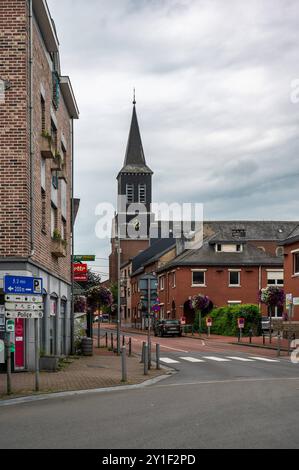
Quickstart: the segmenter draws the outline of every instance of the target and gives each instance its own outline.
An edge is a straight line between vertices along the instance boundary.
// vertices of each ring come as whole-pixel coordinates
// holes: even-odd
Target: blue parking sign
[[[42,278],[38,278],[23,276],[10,276],[6,275],[8,276],[4,276],[4,294],[38,295],[42,295],[43,291],[43,282]]]

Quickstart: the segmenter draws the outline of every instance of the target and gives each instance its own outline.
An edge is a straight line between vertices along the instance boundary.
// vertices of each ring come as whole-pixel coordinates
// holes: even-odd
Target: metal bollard
[[[112,352],[114,349],[114,342],[113,333],[111,333],[111,346]]]
[[[126,355],[126,347],[124,346],[123,345],[121,357],[122,361],[122,382],[127,382],[127,372]]]
[[[142,348],[142,352],[141,359],[140,363],[144,363],[145,359],[145,353],[144,355],[145,347],[146,343],[144,342],[143,341]]]
[[[280,332],[278,332],[277,341],[277,357],[280,357],[281,351],[281,336]]]
[[[106,348],[108,348],[108,335],[107,331],[105,335],[106,343]]]
[[[132,355],[132,339],[130,336],[129,341],[129,357],[133,356]]]
[[[125,336],[123,336],[122,344],[124,348],[125,345]]]
[[[264,332],[262,336],[263,336],[263,345],[265,345],[265,337]]]
[[[144,375],[148,375],[148,346],[145,342],[144,349]]]
[[[156,369],[159,370],[160,370],[160,345],[158,344],[156,344]]]

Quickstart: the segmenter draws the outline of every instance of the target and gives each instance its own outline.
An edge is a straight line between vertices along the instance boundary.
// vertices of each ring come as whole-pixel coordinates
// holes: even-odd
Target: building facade
[[[284,251],[284,265],[285,287],[285,293],[292,295],[293,299],[296,299],[293,308],[292,317],[291,319],[298,322],[299,320],[299,303],[298,305],[299,297],[299,225],[289,236],[281,245]]]
[[[5,90],[4,101],[0,106],[0,121],[5,124],[0,131],[1,152],[0,169],[0,303],[4,304],[3,285],[3,276],[7,274],[39,277],[43,278],[44,318],[40,322],[40,348],[43,353],[53,355],[69,354],[71,347],[72,326],[71,315],[71,279],[72,223],[74,219],[73,186],[73,120],[80,117],[69,77],[61,75],[59,51],[59,44],[54,23],[45,0],[3,0],[0,11],[0,26],[2,46],[0,50],[0,78],[10,85]],[[16,339],[19,353],[15,359],[15,369],[31,369],[34,365],[34,344],[33,323],[29,320],[18,320]]]

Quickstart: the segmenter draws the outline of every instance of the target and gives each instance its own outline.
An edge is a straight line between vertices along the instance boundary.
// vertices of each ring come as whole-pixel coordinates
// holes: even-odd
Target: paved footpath
[[[140,358],[135,355],[132,357],[127,357],[127,366],[128,382],[125,384],[121,382],[121,358],[105,349],[100,349],[94,348],[94,356],[90,357],[68,358],[69,363],[65,365],[64,369],[57,372],[40,372],[40,393],[46,393],[93,389],[111,387],[122,385],[138,384],[165,373],[165,371],[158,371],[153,367],[148,376],[143,376],[143,366],[140,362]],[[13,398],[32,394],[34,389],[35,379],[34,373],[14,373],[12,377]],[[6,390],[6,374],[0,374],[0,399],[7,399]]]

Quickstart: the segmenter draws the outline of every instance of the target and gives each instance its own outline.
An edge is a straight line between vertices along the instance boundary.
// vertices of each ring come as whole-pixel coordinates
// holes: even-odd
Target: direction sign
[[[43,303],[43,298],[41,295],[37,296],[23,295],[5,295],[5,300],[6,302],[10,302],[33,303]]]
[[[85,261],[94,262],[96,258],[96,256],[94,255],[75,255],[73,258],[74,262],[80,262]]]
[[[44,306],[42,305],[44,304],[40,304],[20,303],[15,303],[11,302],[13,303],[6,303],[5,306],[6,311],[43,311]]]
[[[23,276],[13,276],[6,275],[4,278],[4,294],[30,294],[28,295],[40,294],[41,295],[43,291],[43,280],[40,278],[29,277]]]
[[[10,311],[6,311],[6,318],[13,319],[19,319],[17,318],[24,319],[39,319],[43,318],[43,312],[37,311],[20,311],[16,312]]]

